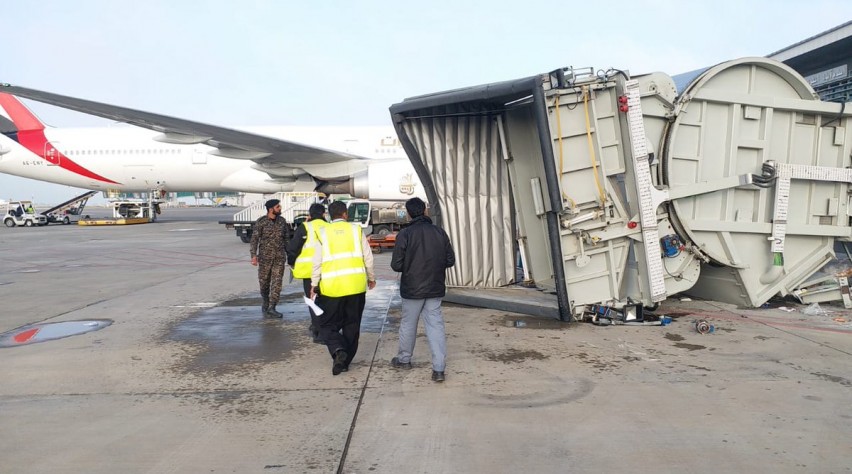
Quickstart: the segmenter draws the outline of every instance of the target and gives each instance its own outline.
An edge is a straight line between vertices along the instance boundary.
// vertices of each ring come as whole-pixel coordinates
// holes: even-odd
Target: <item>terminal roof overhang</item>
[[[817,69],[835,62],[839,58],[846,58],[852,50],[852,20],[836,27],[811,37],[770,54],[768,58],[783,62],[799,71]]]

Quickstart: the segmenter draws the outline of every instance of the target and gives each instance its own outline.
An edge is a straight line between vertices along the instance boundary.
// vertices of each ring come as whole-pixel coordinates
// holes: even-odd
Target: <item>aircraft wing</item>
[[[273,176],[293,176],[293,168],[302,169],[320,179],[330,179],[345,176],[346,172],[338,174],[345,169],[354,170],[364,169],[365,163],[352,163],[352,159],[362,161],[362,157],[230,128],[213,125],[102,103],[26,88],[0,82],[0,91],[28,99],[117,121],[160,132],[155,139],[162,142],[178,144],[193,144],[202,143],[218,148],[212,154],[229,158],[254,160],[256,168],[267,172]],[[350,161],[345,167],[324,165],[339,164]]]

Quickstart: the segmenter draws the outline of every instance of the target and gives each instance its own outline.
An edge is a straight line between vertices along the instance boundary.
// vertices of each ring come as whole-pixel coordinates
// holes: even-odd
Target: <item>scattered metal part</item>
[[[715,332],[715,327],[707,322],[707,321],[702,319],[695,322],[695,327],[697,332],[701,334],[706,334]]]

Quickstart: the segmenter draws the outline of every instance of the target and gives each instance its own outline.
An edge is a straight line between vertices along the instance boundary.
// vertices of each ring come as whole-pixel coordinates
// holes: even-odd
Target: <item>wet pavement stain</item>
[[[302,294],[284,295],[277,308],[283,315],[282,319],[265,319],[260,310],[261,298],[240,298],[224,302],[220,306],[205,308],[177,323],[167,330],[164,340],[187,344],[195,349],[191,356],[184,359],[176,369],[188,372],[228,372],[248,363],[266,363],[284,360],[297,345],[306,339],[309,315],[306,307],[301,301]]]
[[[295,348],[297,336],[289,332],[284,322],[278,319],[264,319],[257,307],[233,306],[206,309],[179,323],[170,330],[166,338],[170,341],[185,343],[193,347],[197,350],[189,360],[184,360],[181,368],[188,372],[203,371],[226,372],[247,363],[259,362],[266,363],[283,360],[289,352]]]
[[[496,393],[479,393],[480,400],[474,401],[470,405],[494,408],[539,408],[571,403],[578,401],[590,395],[595,387],[595,383],[585,378],[561,378],[557,377],[546,381],[543,389],[532,393],[503,395]]]
[[[712,370],[708,368],[700,366],[693,365],[689,365],[689,367],[695,368],[695,369],[703,371],[712,372]]]
[[[677,343],[673,345],[679,348],[686,349],[690,351],[705,349],[706,349],[706,346],[692,344],[684,343]]]
[[[841,377],[823,373],[812,373],[812,375],[819,377],[825,380],[837,383],[844,386],[852,386],[852,382],[848,379]]]
[[[501,353],[485,353],[484,356],[487,360],[494,361],[499,361],[505,363],[519,363],[529,359],[534,360],[542,360],[549,357],[537,351],[531,350],[525,350],[509,349]]]
[[[556,319],[537,317],[533,316],[509,315],[502,315],[500,322],[491,324],[501,326],[522,328],[527,329],[537,329],[554,330],[568,329],[573,324]]]
[[[671,333],[666,333],[664,337],[669,340],[674,341],[683,341],[685,338],[683,336]]]
[[[264,318],[261,312],[261,297],[241,297],[226,301],[214,307],[204,308],[171,326],[166,332],[162,340],[186,344],[192,349],[174,369],[184,372],[212,372],[218,374],[234,371],[248,364],[262,364],[286,360],[293,350],[310,342],[307,331],[310,317],[308,309],[303,300],[303,293],[291,293],[282,296],[276,309],[284,315],[281,319]],[[378,333],[389,328],[398,328],[398,319],[392,324],[387,324],[387,311],[393,292],[389,289],[381,290],[377,288],[368,300],[363,314],[361,331]]]

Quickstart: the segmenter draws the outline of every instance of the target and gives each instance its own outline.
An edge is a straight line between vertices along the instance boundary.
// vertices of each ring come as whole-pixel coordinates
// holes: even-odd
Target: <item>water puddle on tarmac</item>
[[[185,360],[181,364],[186,371],[219,371],[249,363],[266,363],[283,360],[307,334],[309,314],[299,295],[287,295],[282,297],[277,308],[284,315],[283,319],[264,318],[260,308],[261,298],[242,298],[225,302],[218,306],[203,309],[172,326],[165,335],[166,340],[188,344],[196,349],[192,357]]]
[[[0,334],[0,348],[7,347],[14,347],[54,340],[100,330],[112,324],[113,320],[103,319],[96,320],[82,320],[51,323],[43,323],[28,325]]]
[[[260,308],[261,301],[260,297],[245,297],[226,301],[215,307],[204,307],[199,304],[199,311],[176,323],[165,332],[164,340],[188,344],[194,348],[193,355],[182,362],[180,368],[187,371],[227,371],[247,363],[266,363],[284,360],[295,348],[312,343],[308,335],[309,317],[308,309],[304,302],[302,293],[282,295],[276,309],[284,315],[282,319],[264,318]],[[362,332],[380,332],[385,324],[388,306],[394,295],[393,288],[377,288],[369,293],[362,321]]]

